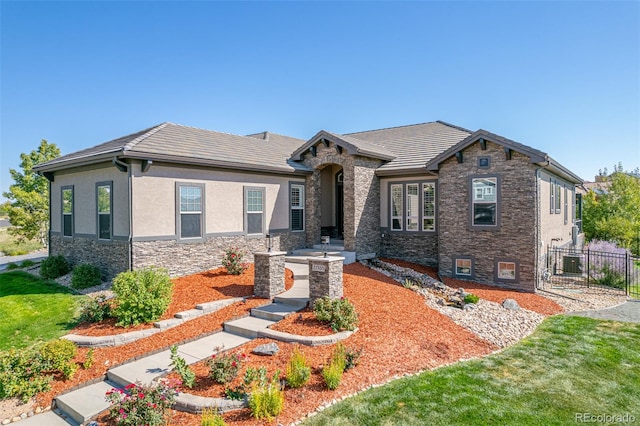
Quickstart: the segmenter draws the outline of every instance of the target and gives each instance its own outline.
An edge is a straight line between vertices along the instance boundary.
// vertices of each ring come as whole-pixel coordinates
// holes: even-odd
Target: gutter
[[[115,155],[112,160],[113,164],[120,171],[128,173],[128,214],[129,222],[128,245],[128,254],[129,270],[133,270],[133,253],[132,244],[133,222],[133,218],[132,211],[133,213],[132,198],[132,166],[129,164],[122,161]]]

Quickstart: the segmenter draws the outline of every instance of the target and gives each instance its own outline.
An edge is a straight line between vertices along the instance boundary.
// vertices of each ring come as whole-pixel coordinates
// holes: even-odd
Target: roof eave
[[[56,161],[55,159],[42,164],[34,165],[33,170],[37,172],[56,171],[65,169],[85,166],[103,162],[106,161],[110,161],[114,156],[118,156],[123,152],[122,149],[113,149],[115,150],[106,151],[102,153],[83,156],[67,160]]]
[[[584,183],[584,180],[580,177],[561,164],[549,157],[547,157],[544,162],[540,162],[536,163],[542,167],[563,178],[577,185],[580,185]]]
[[[387,169],[377,169],[375,172],[376,176],[382,177],[393,176],[400,176],[419,175],[423,175],[425,174],[434,176],[438,175],[437,171],[428,170],[423,166],[418,167],[409,168]]]

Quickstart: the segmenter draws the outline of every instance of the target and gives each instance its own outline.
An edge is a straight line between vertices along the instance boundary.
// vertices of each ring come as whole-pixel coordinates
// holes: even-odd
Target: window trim
[[[69,185],[65,186],[62,186],[60,195],[61,203],[60,207],[61,209],[61,234],[63,238],[73,238],[75,234],[75,194],[74,185]],[[70,212],[71,220],[71,235],[65,235],[65,223],[64,200],[64,190],[71,190],[71,214]]]
[[[267,234],[266,227],[266,187],[243,186],[243,205],[244,227],[244,232],[245,236],[252,238],[258,238],[263,237]],[[262,233],[249,233],[248,224],[248,214],[257,214],[257,212],[248,212],[247,208],[248,206],[248,195],[249,191],[257,191],[261,192],[262,198],[262,210],[260,214],[262,214]]]
[[[394,181],[388,182],[388,210],[389,214],[388,221],[388,228],[389,232],[411,234],[433,234],[437,233],[438,227],[438,181],[433,179],[422,179],[418,180]],[[408,212],[408,185],[417,185],[418,189],[418,202],[417,215],[412,215],[411,218],[417,218],[418,229],[412,230],[407,230],[407,224],[409,219]],[[434,193],[434,216],[430,217],[425,217],[424,212],[424,186],[428,184],[433,185]],[[399,215],[393,215],[393,191],[394,187],[400,187],[400,192],[402,195],[401,210]],[[434,218],[434,230],[424,229],[424,218]],[[393,228],[394,219],[397,219],[400,224],[401,228]]]
[[[495,282],[500,283],[516,283],[520,282],[520,267],[519,263],[520,263],[517,259],[511,258],[499,258],[494,260],[494,278]],[[504,278],[500,277],[499,270],[501,263],[510,263],[514,264],[515,269],[514,278]]]
[[[304,232],[306,228],[306,220],[305,216],[306,212],[306,186],[304,182],[299,182],[289,181],[289,228],[291,232]],[[301,206],[293,208],[291,197],[293,187],[301,187]],[[293,229],[293,210],[302,210],[302,229]]]
[[[176,198],[175,205],[176,227],[176,238],[178,242],[200,242],[204,241],[206,228],[205,224],[206,200],[206,187],[204,183],[188,182],[177,182],[175,184],[175,194]],[[182,237],[182,224],[181,220],[182,216],[181,205],[181,199],[180,188],[183,187],[198,187],[201,191],[201,198],[200,213],[201,217],[200,224],[200,237]],[[194,212],[188,212],[184,214],[195,214]]]
[[[480,169],[490,169],[491,167],[491,157],[489,156],[481,156],[477,157],[477,168]],[[481,161],[484,161],[482,160],[487,160],[487,165],[481,165]]]
[[[550,178],[549,183],[550,181],[550,214],[555,214],[555,179]]]
[[[102,182],[96,182],[95,186],[96,202],[96,238],[100,241],[111,241],[113,237],[113,181],[104,181]],[[99,207],[99,188],[107,186],[109,189],[109,238],[101,238],[100,227],[100,215],[101,215]]]
[[[567,225],[568,223],[568,210],[569,212],[568,203],[568,188],[565,184],[564,189],[564,224]]]
[[[421,204],[420,184],[412,182],[409,182],[404,185],[404,202],[405,206],[404,213],[405,227],[406,231],[411,233],[420,232],[421,228],[421,217],[420,208]],[[410,215],[410,196],[417,198],[416,213]],[[416,194],[409,194],[409,187],[412,187],[415,186]],[[415,229],[410,229],[410,225],[415,221]]]
[[[562,188],[560,181],[556,180],[555,183],[556,187],[555,196],[555,214],[561,214],[562,210],[562,198],[560,189]]]
[[[475,258],[472,256],[458,255],[460,256],[452,256],[452,277],[457,278],[471,280],[475,280]],[[470,262],[470,274],[459,274],[457,271],[457,264],[458,260],[464,260]]]
[[[501,174],[487,174],[485,175],[470,175],[468,178],[468,194],[469,192],[468,205],[469,212],[468,221],[468,230],[483,230],[496,231],[500,229],[501,225],[501,209],[502,205],[501,200]],[[475,179],[496,179],[495,198],[496,212],[496,217],[495,224],[491,225],[475,224],[474,221],[474,199],[474,192],[473,183]],[[483,203],[486,204],[494,204],[492,203]]]

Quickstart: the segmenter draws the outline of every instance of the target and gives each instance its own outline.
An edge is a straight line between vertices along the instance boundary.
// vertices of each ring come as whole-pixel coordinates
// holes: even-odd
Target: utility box
[[[582,274],[582,264],[580,256],[563,256],[563,273],[566,274],[578,274],[578,275]]]

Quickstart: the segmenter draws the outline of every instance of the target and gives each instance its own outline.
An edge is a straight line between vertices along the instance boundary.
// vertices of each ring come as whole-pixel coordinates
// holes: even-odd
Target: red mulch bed
[[[545,315],[552,315],[560,313],[564,311],[562,307],[553,301],[542,296],[532,293],[526,293],[478,283],[454,278],[443,277],[444,283],[448,286],[455,289],[459,288],[463,288],[468,292],[472,293],[483,299],[498,303],[502,303],[506,299],[510,298],[516,300],[521,307]],[[397,259],[381,259],[387,262],[395,264],[399,266],[410,268],[439,280],[436,268],[415,264]]]
[[[358,366],[346,372],[338,389],[330,392],[324,385],[319,371],[326,362],[335,346],[310,347],[299,346],[312,368],[312,380],[301,389],[287,389],[285,393],[285,411],[270,424],[293,422],[327,402],[385,381],[395,376],[419,371],[469,358],[482,356],[495,351],[496,347],[454,323],[447,317],[427,307],[420,295],[399,285],[391,279],[356,263],[344,267],[344,294],[355,306],[359,316],[359,330],[343,342],[349,348],[364,350]],[[246,303],[235,304],[213,314],[196,319],[157,335],[115,348],[97,348],[94,354],[94,366],[88,370],[79,370],[73,380],[53,383],[53,390],[37,396],[41,405],[50,403],[52,397],[77,384],[106,373],[107,369],[128,359],[221,328],[223,322],[234,316],[246,314],[250,308],[265,303],[265,299],[248,299]],[[229,291],[228,286],[238,285],[234,289],[244,286],[246,277],[230,279],[226,276],[210,272],[179,279],[181,295],[177,297],[175,312],[191,308],[193,304],[203,302],[192,295],[191,286],[209,288],[203,291]],[[271,374],[278,369],[283,377],[291,352],[296,345],[279,342],[280,352],[272,357],[263,357],[249,353],[255,346],[271,341],[267,339],[257,339],[233,350],[249,355],[233,386],[238,383],[247,366],[257,367],[265,366]],[[294,314],[279,324],[278,328],[299,334],[320,335],[328,333],[327,327],[313,320],[309,311],[303,311],[301,320],[298,314]],[[207,396],[220,396],[225,389],[207,378],[208,369],[205,362],[193,365],[198,377],[197,387],[189,392]],[[268,424],[251,418],[248,408],[224,415],[228,424],[243,425]],[[200,416],[173,411],[170,425],[200,425]],[[87,349],[80,349],[77,359],[83,361]],[[502,294],[502,289],[487,290],[486,299],[491,291]],[[417,270],[421,267],[404,262]],[[99,420],[107,421],[104,414]]]

